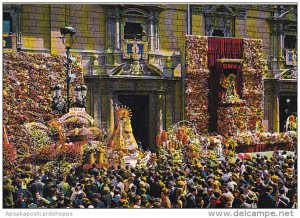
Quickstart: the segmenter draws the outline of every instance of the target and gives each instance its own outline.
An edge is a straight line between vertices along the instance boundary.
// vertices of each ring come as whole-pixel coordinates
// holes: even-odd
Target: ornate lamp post
[[[52,109],[60,111],[64,113],[68,113],[69,112],[69,108],[73,106],[78,107],[86,107],[86,103],[85,105],[86,100],[87,88],[84,84],[82,85],[77,85],[75,89],[76,97],[76,101],[72,104],[70,97],[70,84],[73,77],[74,79],[74,75],[71,74],[71,65],[72,61],[70,51],[70,49],[74,42],[74,38],[76,31],[73,27],[69,26],[67,26],[60,29],[62,42],[65,46],[66,50],[66,73],[67,91],[67,95],[65,99],[61,96],[61,91],[63,87],[61,84],[57,84],[51,87],[50,92],[51,90],[52,102]]]

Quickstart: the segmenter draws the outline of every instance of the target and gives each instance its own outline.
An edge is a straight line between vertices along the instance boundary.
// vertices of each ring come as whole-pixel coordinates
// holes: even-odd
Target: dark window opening
[[[4,12],[3,15],[3,33],[11,33],[12,31],[12,18],[9,12]]]
[[[3,48],[12,48],[12,35],[11,37],[12,29],[12,17],[10,13],[8,12],[4,12],[3,15],[3,22],[2,20],[3,26]]]
[[[294,49],[296,48],[296,44],[297,40],[296,36],[292,35],[285,35],[284,42],[284,47],[287,49]]]
[[[212,34],[212,36],[219,36],[224,37],[224,32],[222,30],[216,29],[215,29]]]
[[[142,39],[142,35],[143,29],[140,23],[136,23],[126,22],[124,29],[124,39],[135,39],[140,40]]]

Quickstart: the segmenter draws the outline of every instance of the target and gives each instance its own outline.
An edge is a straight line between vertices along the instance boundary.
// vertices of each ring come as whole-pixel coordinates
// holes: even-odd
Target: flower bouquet
[[[64,160],[70,163],[75,163],[81,161],[82,155],[82,147],[81,149],[82,143],[65,143],[59,148],[58,149],[58,159],[60,160]]]
[[[17,159],[17,151],[15,147],[10,143],[5,143],[4,141],[3,146],[3,166],[4,170],[9,171],[13,170],[15,164]]]
[[[39,149],[34,153],[32,155],[30,158],[32,163],[34,163],[36,165],[42,165],[47,163],[47,162],[55,160],[56,156],[57,156],[57,152],[54,145],[47,145],[49,146],[45,146]]]

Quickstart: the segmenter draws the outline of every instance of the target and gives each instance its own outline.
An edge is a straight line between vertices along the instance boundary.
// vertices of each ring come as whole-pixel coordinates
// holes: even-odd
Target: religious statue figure
[[[136,60],[134,61],[130,64],[130,72],[134,75],[142,75],[143,69],[142,63],[141,65],[140,62]]]
[[[239,99],[239,97],[236,91],[236,76],[233,74],[229,74],[229,76],[227,77],[223,76],[220,81],[220,84],[223,89],[225,89],[225,91],[222,91],[221,96],[221,98],[223,102],[227,102],[238,101]]]
[[[228,77],[228,81],[229,81],[228,87],[225,94],[225,98],[229,98],[233,96],[238,96],[236,92],[235,82],[236,80],[236,76],[234,74],[230,74]]]
[[[99,150],[99,163],[101,164],[106,163],[106,159],[105,154],[106,151],[104,147],[100,147]]]
[[[131,125],[131,113],[130,109],[125,106],[116,106],[115,109],[116,120],[116,124],[111,137],[108,143],[108,148],[109,146],[112,150],[116,150],[118,151],[122,150],[125,154],[128,154],[128,150],[137,149],[138,149],[138,146],[134,136],[133,133]]]

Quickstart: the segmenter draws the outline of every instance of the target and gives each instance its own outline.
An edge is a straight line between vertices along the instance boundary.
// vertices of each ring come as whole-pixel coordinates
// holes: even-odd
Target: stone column
[[[156,139],[156,135],[159,131],[160,133],[160,126],[161,121],[159,116],[158,118],[160,112],[160,108],[158,106],[159,103],[158,102],[157,96],[155,93],[151,93],[149,96],[149,111],[146,113],[149,113],[149,131],[148,129],[149,134],[148,138],[149,144],[149,149],[153,151],[154,148],[155,150]]]
[[[159,29],[158,31],[159,23],[159,15],[157,11],[155,11],[151,10],[150,13],[148,21],[148,35],[149,51],[151,52],[155,52],[153,51],[159,50]]]
[[[165,94],[166,95],[164,87],[161,84],[161,87],[159,88],[157,96],[158,96],[158,101],[159,107],[157,111],[158,115],[158,127],[159,131],[166,129],[166,98]]]
[[[149,47],[148,47],[150,52],[153,52],[155,50],[154,39],[155,35],[155,31],[154,27],[155,29],[154,22],[155,19],[154,14],[154,10],[153,12],[151,9],[149,18],[148,23],[149,25],[148,30],[148,34],[149,40],[148,38]]]
[[[158,51],[160,46],[159,37],[159,16],[157,11],[155,11],[154,23],[155,39],[155,50],[157,50]]]
[[[115,14],[113,10],[110,8],[106,8],[105,21],[106,19],[106,50],[110,50],[113,51],[114,49],[114,28],[115,30],[114,22],[114,18]]]
[[[103,87],[99,92],[101,93],[100,95],[98,104],[100,104],[100,106],[98,106],[99,114],[97,115],[99,120],[100,119],[101,119],[101,123],[105,124],[107,129],[109,133],[112,133],[114,126],[114,117],[113,98],[113,93],[107,88],[106,84],[102,83]]]
[[[113,102],[114,104],[113,99],[113,94],[109,94],[108,97],[108,109],[109,109],[108,113],[109,117],[108,118],[107,127],[110,133],[111,132],[112,132],[114,128],[115,123],[114,120],[114,111]]]
[[[93,99],[93,115],[95,123],[95,125],[97,125],[101,124],[102,120],[102,115],[101,111],[102,107],[101,102],[101,95],[99,93],[95,92]]]
[[[117,8],[115,9],[114,24],[114,36],[115,42],[114,40],[115,47],[114,45],[115,51],[119,51],[121,49],[120,40],[120,25],[121,17],[119,8]]]
[[[277,43],[278,51],[277,57],[278,55],[278,67],[279,69],[283,69],[284,67],[284,62],[285,58],[284,57],[284,34],[283,25],[280,21],[280,23],[277,23],[277,35],[278,39]]]
[[[102,94],[100,98],[101,98],[101,105],[102,103],[101,112],[101,117],[102,121],[106,122],[106,126],[109,133],[112,133],[114,128],[114,115],[113,98],[113,94],[109,92],[106,92]]]
[[[279,132],[280,130],[280,121],[279,104],[279,93],[278,80],[276,81],[275,79],[274,83],[275,81],[275,90],[273,100],[274,104],[273,105],[273,131],[275,132]]]

